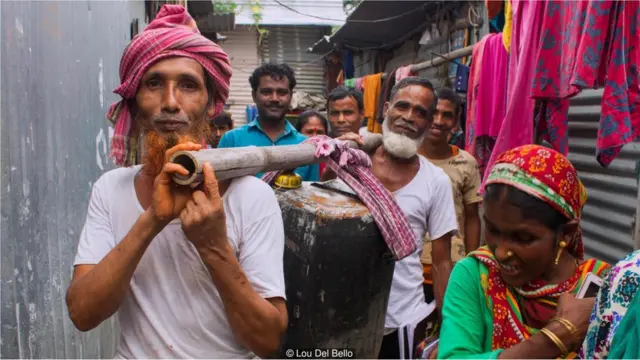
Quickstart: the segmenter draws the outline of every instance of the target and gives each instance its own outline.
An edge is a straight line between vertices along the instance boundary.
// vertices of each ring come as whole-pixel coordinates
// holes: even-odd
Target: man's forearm
[[[129,232],[118,245],[114,248],[96,265],[87,272],[82,274],[78,274],[83,264],[76,267],[73,280],[67,291],[66,300],[69,311],[69,316],[78,329],[82,331],[87,331],[96,327],[103,321],[113,315],[120,305],[129,288],[131,279],[142,256],[154,237],[161,231],[164,226],[155,222],[149,212],[145,212],[138,219]]]
[[[465,231],[464,238],[465,248],[466,254],[479,248],[480,244],[480,239],[481,225],[479,216],[469,216],[465,218]]]
[[[434,295],[436,302],[436,306],[441,310],[444,299],[444,296],[452,268],[452,263],[450,259],[446,259],[436,262],[435,258],[432,265],[433,283],[433,287]]]
[[[231,246],[227,244],[224,248],[215,248],[199,252],[210,273],[223,302],[230,325],[238,342],[252,351],[259,357],[268,357],[279,347],[281,337],[287,326],[286,319],[275,306],[258,294],[253,288],[237,260]]]

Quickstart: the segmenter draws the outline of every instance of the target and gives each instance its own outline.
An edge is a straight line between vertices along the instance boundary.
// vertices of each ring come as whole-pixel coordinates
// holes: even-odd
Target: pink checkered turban
[[[110,156],[118,166],[130,166],[135,164],[135,142],[130,137],[132,121],[131,114],[126,100],[135,98],[141,79],[149,67],[158,61],[170,57],[178,56],[192,58],[200,63],[213,80],[214,94],[215,116],[221,112],[229,94],[229,87],[231,75],[231,67],[227,54],[214,42],[201,35],[194,20],[188,13],[184,7],[177,5],[163,5],[156,17],[144,30],[134,38],[124,51],[121,61],[119,74],[121,83],[113,92],[123,97],[120,101],[112,104],[107,114],[107,118],[114,126],[114,133],[111,144]]]

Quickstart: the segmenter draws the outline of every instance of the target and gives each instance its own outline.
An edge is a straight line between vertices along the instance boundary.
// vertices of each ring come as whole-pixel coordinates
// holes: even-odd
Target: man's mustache
[[[160,113],[162,114],[155,115],[151,117],[151,121],[152,123],[161,122],[174,121],[188,123],[189,119],[186,115],[182,114],[172,114]]]
[[[412,131],[417,132],[418,130],[418,128],[414,125],[406,121],[399,119],[397,119],[394,125],[397,126],[409,129]]]

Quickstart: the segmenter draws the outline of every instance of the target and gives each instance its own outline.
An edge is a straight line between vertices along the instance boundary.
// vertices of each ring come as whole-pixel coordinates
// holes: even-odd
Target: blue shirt
[[[294,145],[298,144],[306,140],[306,136],[298,132],[289,122],[285,120],[285,127],[284,132],[277,137],[275,141],[272,141],[261,128],[257,119],[241,127],[226,132],[219,141],[218,148],[242,147],[249,146],[256,146],[260,147],[265,146]],[[297,168],[295,172],[301,176],[304,181],[319,181],[320,177],[319,167],[318,163]],[[255,176],[261,177],[263,173],[260,173]]]

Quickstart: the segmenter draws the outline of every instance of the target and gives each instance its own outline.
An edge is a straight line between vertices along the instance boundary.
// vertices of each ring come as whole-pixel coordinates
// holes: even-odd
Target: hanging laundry
[[[343,61],[344,71],[344,76],[346,79],[353,78],[354,76],[354,61],[353,54],[351,50],[348,49],[344,51]]]
[[[407,77],[414,76],[415,76],[415,74],[412,70],[412,65],[408,65],[406,66],[400,67],[396,69],[396,72],[395,81],[398,82]]]
[[[485,43],[483,58],[481,66],[476,108],[475,117],[476,136],[483,136],[498,137],[505,114],[506,110],[506,102],[508,59],[507,53],[503,45],[502,33],[488,35]]]
[[[487,0],[485,0],[485,7],[487,10],[487,16],[490,20],[491,19],[495,17],[502,11],[503,7],[503,1]]]
[[[344,81],[344,70],[340,70],[339,74],[338,75],[336,80],[337,84],[342,85],[343,85]]]
[[[351,78],[349,79],[344,80],[344,86],[348,88],[355,88],[355,85],[356,79]]]
[[[535,104],[535,100],[531,98],[531,85],[534,77],[536,61],[535,56],[539,48],[541,35],[540,30],[544,16],[544,7],[546,2],[534,0],[511,0],[513,13],[512,22],[511,53],[509,57],[506,110],[504,118],[489,161],[486,165],[481,192],[484,188],[484,182],[497,156],[510,149],[533,142],[533,120]]]
[[[511,37],[512,27],[512,9],[511,0],[505,0],[504,14],[505,18],[505,23],[502,31],[503,35],[503,43],[505,48],[507,52],[510,52]]]
[[[355,89],[361,91],[363,90],[363,78],[361,77],[355,79]]]
[[[367,121],[367,130],[371,133],[382,133],[382,126],[376,119],[376,112],[381,89],[381,81],[382,73],[377,73],[379,74],[369,75],[364,77],[363,82],[364,92],[363,96],[364,104],[364,116]]]
[[[632,141],[640,135],[640,91],[638,73],[638,65],[640,61],[640,37],[637,32],[640,21],[640,3],[636,1],[550,1],[545,3],[545,19],[541,27],[542,37],[536,59],[538,65],[532,88],[532,97],[545,101],[539,124],[544,137],[555,149],[564,154],[568,153],[568,121],[569,99],[579,93],[582,89],[604,87],[600,123],[596,145],[597,160],[603,166],[608,166],[618,153],[623,145]]]
[[[502,31],[505,24],[505,6],[504,1],[489,0],[485,0],[485,7],[487,10],[487,16],[490,24],[492,28],[498,32]]]
[[[486,35],[474,48],[472,66],[469,74],[467,128],[466,126],[467,139],[465,148],[476,158],[481,174],[484,173],[486,165],[492,152],[492,147],[499,133],[506,111],[508,57],[503,45],[502,33]]]
[[[396,82],[395,80],[396,70],[394,70],[386,76],[382,84],[382,89],[380,93],[380,98],[378,99],[378,103],[376,113],[377,120],[381,125],[384,120],[385,115],[383,111],[384,105],[389,99],[390,93],[392,89]]]
[[[469,78],[470,68],[469,66],[458,64],[456,72],[456,79],[454,89],[456,92],[460,92],[464,93],[467,92]]]

